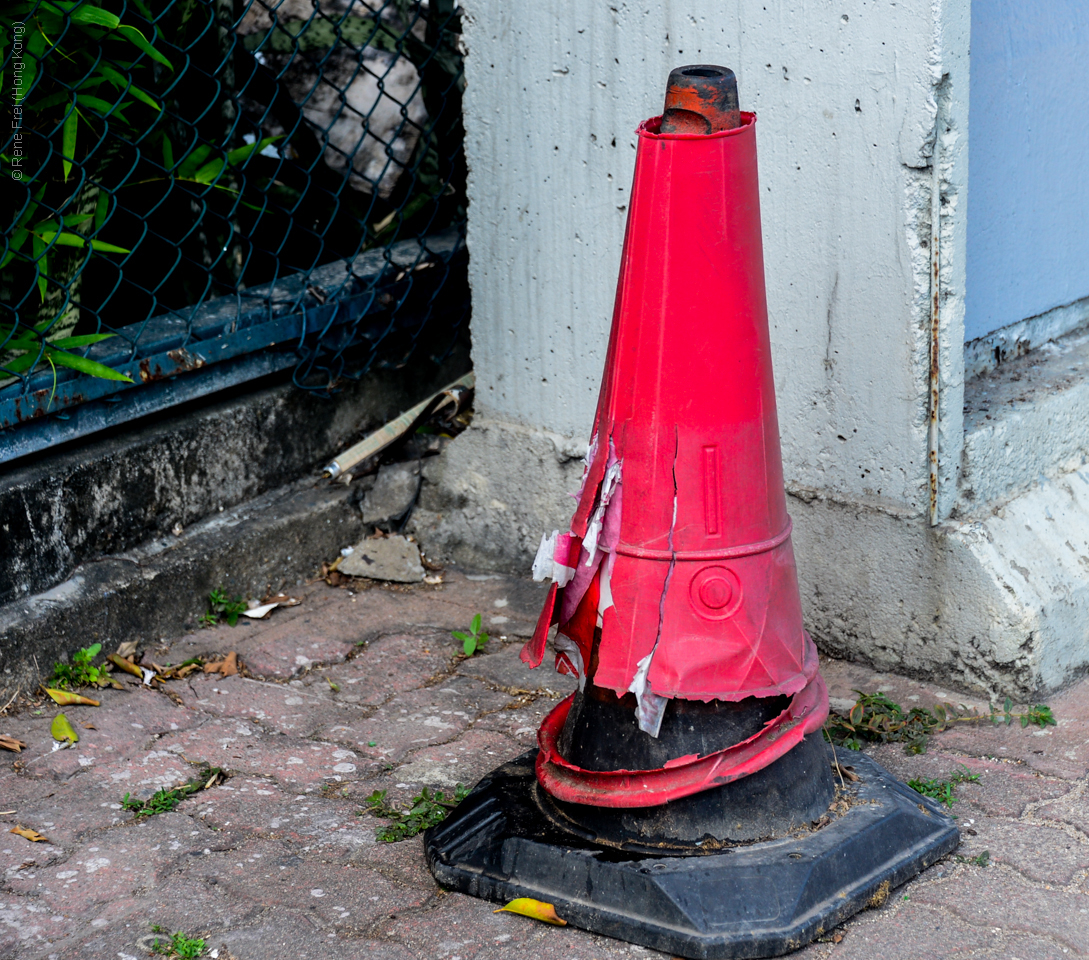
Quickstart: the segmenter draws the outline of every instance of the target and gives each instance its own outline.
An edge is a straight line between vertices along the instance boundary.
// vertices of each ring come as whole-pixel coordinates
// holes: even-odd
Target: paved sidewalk
[[[143,958],[151,924],[207,940],[209,955],[224,960],[484,959],[514,957],[547,960],[663,956],[640,947],[493,911],[495,905],[438,889],[424,866],[420,837],[394,844],[375,842],[384,821],[359,813],[372,790],[387,789],[389,801],[404,803],[425,785],[449,790],[456,782],[470,785],[493,767],[531,747],[541,718],[572,685],[549,669],[526,671],[516,654],[535,621],[544,591],[528,581],[447,571],[445,585],[406,588],[375,586],[356,592],[316,584],[306,589],[302,606],[274,611],[268,620],[206,630],[147,649],[159,664],[237,650],[251,676],[194,675],[158,691],[133,686],[101,692],[102,707],[67,708],[81,739],[75,748],[52,752],[52,704],[0,716],[0,730],[29,744],[21,754],[2,754],[0,818],[0,958],[74,960]],[[1089,954],[1089,680],[1050,700],[1059,725],[1048,729],[967,727],[936,736],[927,755],[909,757],[895,744],[871,752],[900,777],[944,777],[964,763],[980,780],[958,786],[962,849],[873,908],[794,956],[808,960],[906,960],[987,958],[1053,960]],[[821,662],[834,698],[880,689],[906,705],[952,698],[947,691],[835,661]],[[142,797],[192,779],[200,761],[230,771],[229,781],[193,795],[172,812],[137,820],[119,804],[126,792]],[[495,639],[485,655],[462,661],[448,631],[465,628],[478,611]],[[49,842],[36,844],[7,832],[18,824],[42,832]],[[986,850],[991,858],[986,868],[966,862]]]

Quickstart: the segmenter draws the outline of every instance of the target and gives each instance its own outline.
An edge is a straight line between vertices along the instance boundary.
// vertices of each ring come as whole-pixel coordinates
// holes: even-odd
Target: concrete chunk
[[[409,583],[423,580],[424,574],[417,545],[403,537],[396,536],[382,539],[365,539],[354,545],[352,553],[339,563],[338,570],[347,575],[387,581]]]
[[[373,487],[365,494],[361,509],[364,523],[381,523],[402,517],[415,501],[419,482],[419,464],[415,462],[384,465],[379,471]]]

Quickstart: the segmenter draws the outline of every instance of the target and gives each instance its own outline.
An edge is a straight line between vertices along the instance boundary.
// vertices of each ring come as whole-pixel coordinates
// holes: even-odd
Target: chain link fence
[[[0,460],[243,381],[291,367],[297,386],[329,392],[378,363],[397,366],[445,356],[468,324],[459,13],[452,0],[32,0],[5,4],[4,84],[13,118],[0,155],[8,196],[0,271]]]

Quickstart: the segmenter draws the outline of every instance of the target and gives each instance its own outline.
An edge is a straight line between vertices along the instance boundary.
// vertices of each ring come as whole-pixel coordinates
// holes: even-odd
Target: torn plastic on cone
[[[581,652],[581,665],[561,649],[557,664],[566,671],[592,668],[594,685],[637,697],[639,728],[655,736],[667,699],[738,701],[751,697],[801,697],[806,701],[805,732],[817,730],[827,713],[827,696],[816,670],[816,651],[803,626],[782,475],[764,286],[754,114],[740,113],[741,126],[709,134],[661,133],[659,117],[640,124],[635,172],[613,322],[591,447],[568,542],[571,555],[558,563],[573,576],[553,589],[523,660],[540,663],[551,623]],[[542,726],[542,784],[552,793],[549,770],[565,770],[560,755],[548,756]],[[776,758],[769,751],[753,760],[763,766]],[[581,771],[583,785],[597,774]]]
[[[827,689],[814,664],[813,681],[795,695],[786,709],[762,730],[741,742],[707,755],[690,754],[667,762],[664,767],[650,770],[586,770],[565,760],[557,745],[574,696],[569,696],[550,712],[539,730],[536,769],[538,782],[555,798],[565,802],[619,808],[641,808],[689,796],[740,779],[766,767],[798,745],[805,736],[821,730],[826,714],[821,705],[827,700]]]

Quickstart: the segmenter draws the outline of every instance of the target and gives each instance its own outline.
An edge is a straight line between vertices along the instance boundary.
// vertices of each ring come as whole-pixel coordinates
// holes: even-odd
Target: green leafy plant
[[[463,649],[466,656],[471,656],[476,652],[482,649],[489,642],[490,636],[481,630],[482,622],[482,616],[478,613],[473,618],[469,627],[470,632],[452,631],[452,636],[462,643]]]
[[[961,764],[958,770],[950,774],[947,780],[934,779],[924,780],[918,778],[907,781],[907,785],[922,795],[939,801],[949,808],[960,799],[955,796],[955,788],[959,783],[975,782],[980,779],[978,774],[972,774],[968,768]]]
[[[229,626],[234,627],[242,613],[247,609],[247,604],[241,597],[229,598],[222,588],[216,588],[210,592],[208,599],[208,610],[199,620],[202,626],[216,626],[221,620],[225,620]]]
[[[824,727],[826,738],[833,744],[858,751],[864,742],[904,742],[907,754],[920,754],[926,752],[930,736],[962,723],[1012,724],[1016,719],[1023,728],[1033,725],[1043,728],[1057,723],[1047,705],[1033,705],[1023,713],[1014,712],[1012,700],[1007,697],[1001,709],[992,708],[986,712],[950,703],[938,703],[931,709],[916,707],[907,710],[881,692],[869,694],[855,689],[858,698],[846,717],[831,714]]]
[[[55,372],[57,365],[71,368],[94,377],[132,383],[131,378],[109,367],[80,355],[66,352],[71,348],[91,345],[114,336],[113,334],[91,334],[63,337],[50,341],[44,338],[52,322],[47,320],[32,327],[6,325],[0,324],[0,348],[20,353],[12,359],[3,361],[3,367],[9,373],[22,373],[43,362],[49,363]]]
[[[171,936],[169,941],[160,941],[157,937],[152,943],[150,948],[152,952],[163,956],[181,958],[181,960],[193,960],[203,955],[205,948],[205,940],[198,938],[191,938],[179,930]],[[152,933],[166,933],[161,926],[152,924]]]
[[[80,160],[84,142],[93,154],[107,129],[123,136],[136,136],[162,113],[160,102],[137,82],[152,60],[172,71],[172,65],[147,36],[155,37],[148,9],[138,1],[134,7],[147,25],[142,29],[90,0],[41,0],[7,5],[1,18],[10,37],[18,23],[26,52],[21,78],[25,124],[50,139],[60,163],[52,181],[42,182],[34,192],[22,184],[23,198],[14,204],[15,220],[6,231],[0,273],[20,264],[31,270],[46,316],[42,323],[24,320],[0,325],[0,361],[9,373],[22,374],[43,363],[66,366],[95,377],[130,382],[130,378],[70,350],[91,345],[113,334],[64,335],[71,326],[62,322],[51,338],[47,333],[64,315],[73,314],[70,265],[54,269],[56,256],[62,248],[76,248],[89,257],[130,253],[129,249],[97,238],[110,213],[111,197],[92,183]],[[128,118],[125,113],[137,102],[153,111],[150,122]],[[52,282],[57,303],[46,308]],[[56,188],[48,201],[46,195],[51,185]],[[14,167],[14,156],[3,156]]]
[[[126,793],[121,802],[122,809],[131,811],[139,817],[144,817],[171,812],[187,797],[210,787],[224,778],[221,768],[208,768],[199,778],[171,789],[162,788],[146,800],[141,800]]]
[[[132,383],[131,378],[72,350],[115,336],[109,332],[66,336],[78,312],[75,293],[80,273],[93,257],[131,254],[129,247],[107,242],[99,237],[117,206],[114,190],[159,181],[184,181],[239,197],[239,191],[222,182],[227,168],[238,168],[281,137],[266,138],[232,149],[193,142],[178,156],[165,130],[157,130],[164,108],[154,89],[153,63],[172,72],[175,67],[155,45],[163,35],[149,6],[137,0],[119,15],[90,0],[34,0],[9,5],[0,16],[9,37],[18,24],[25,51],[21,83],[25,124],[49,140],[59,164],[35,175],[40,185],[17,185],[24,195],[14,203],[15,219],[6,230],[0,257],[0,270],[11,289],[26,288],[19,279],[8,279],[9,267],[30,270],[28,283],[36,285],[42,306],[38,311],[21,306],[23,317],[0,325],[0,364],[8,374],[23,374],[43,364],[65,366],[94,377]],[[128,179],[132,164],[120,161],[118,171],[110,173],[110,160],[118,155],[118,144],[143,141],[145,153],[155,144],[161,147],[166,175],[140,180]],[[78,263],[57,255],[66,248],[85,254]],[[237,200],[255,211],[262,208]]]
[[[981,867],[985,867],[989,865],[990,861],[990,855],[989,850],[985,850],[975,857],[968,857],[959,855],[954,857],[955,862],[969,864]]]
[[[47,288],[48,256],[52,247],[77,247],[100,253],[113,253],[128,254],[130,250],[65,229],[67,227],[80,226],[94,220],[96,227],[100,227],[108,210],[108,196],[101,193],[93,213],[76,213],[60,216],[46,212],[44,218],[36,222],[47,187],[44,183],[33,195],[17,219],[7,243],[7,250],[0,262],[0,271],[17,258],[37,263],[38,269],[37,285],[41,299],[45,301]],[[31,244],[32,255],[22,252],[28,240]],[[12,349],[28,349],[9,342],[6,346]],[[99,340],[111,335],[97,335]]]
[[[443,792],[437,791],[433,794],[425,787],[412,801],[408,810],[401,811],[385,804],[386,791],[376,791],[364,800],[367,805],[371,814],[381,818],[393,821],[389,826],[380,829],[375,833],[378,841],[391,843],[410,838],[430,827],[442,822],[450,810],[468,796],[469,790],[458,783],[452,799],[447,800]]]
[[[95,213],[40,216],[39,208],[48,185],[43,184],[34,194],[17,219],[7,241],[7,249],[0,261],[0,272],[17,258],[35,262],[37,269],[37,286],[42,302],[46,299],[49,252],[56,247],[77,247],[100,253],[128,253],[128,250],[64,229],[71,226],[79,226],[93,219],[99,227],[108,205],[108,196],[100,194]],[[115,335],[102,333],[46,338],[55,318],[51,317],[34,325],[0,323],[0,347],[7,356],[0,355],[0,363],[8,373],[21,374],[44,362],[49,364],[55,374],[57,366],[65,366],[94,377],[132,383],[131,378],[70,350],[92,345]],[[22,252],[29,239],[32,250],[31,257]]]
[[[102,667],[95,667],[91,663],[101,650],[101,643],[96,643],[81,649],[72,655],[70,663],[57,662],[54,666],[53,676],[49,685],[60,690],[91,685],[104,685],[109,683],[108,672]]]
[[[174,145],[165,132],[162,136],[163,165],[175,179],[205,186],[212,186],[237,195],[238,191],[217,182],[228,168],[241,168],[252,157],[283,137],[266,137],[253,143],[245,144],[233,150],[225,152],[207,144],[197,147],[175,164]],[[245,204],[257,210],[261,207]]]

